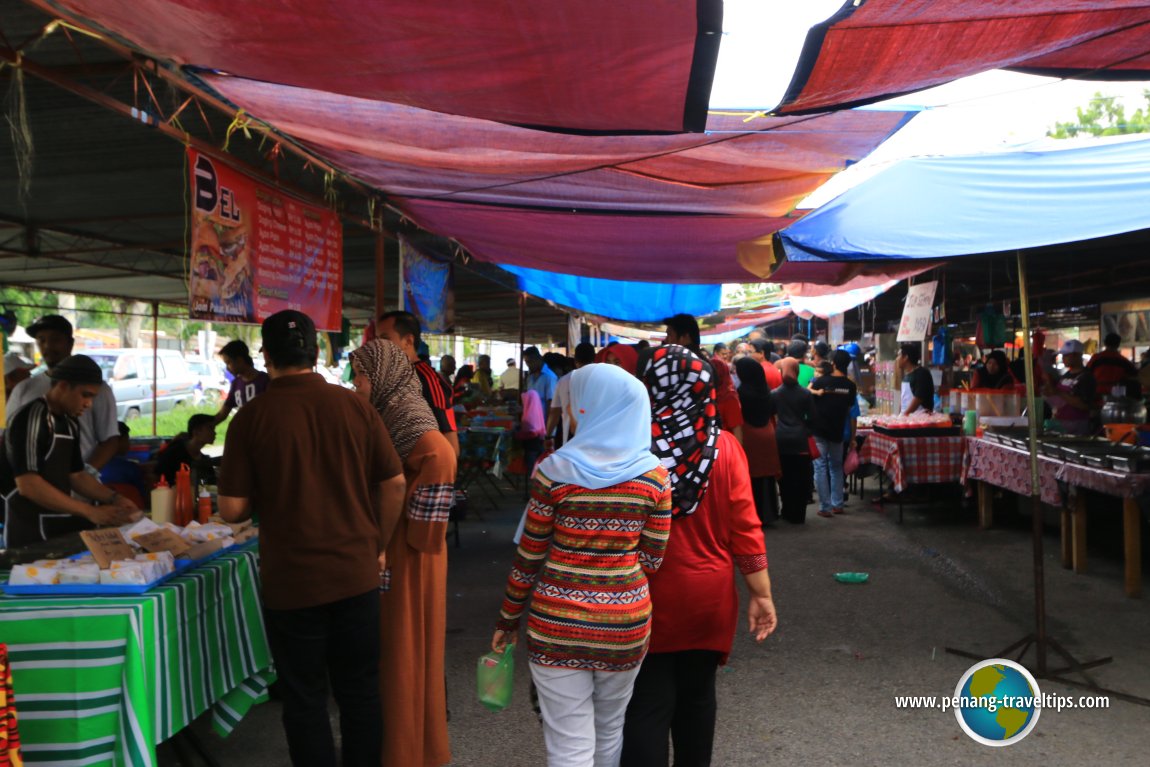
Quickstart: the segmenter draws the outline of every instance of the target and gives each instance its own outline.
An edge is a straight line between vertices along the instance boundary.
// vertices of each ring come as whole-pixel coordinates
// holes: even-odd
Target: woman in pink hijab
[[[521,394],[521,400],[523,411],[519,426],[513,436],[522,443],[524,455],[524,469],[526,478],[530,478],[534,470],[535,464],[542,453],[546,428],[546,423],[543,413],[542,402],[538,393],[533,390],[527,390]]]

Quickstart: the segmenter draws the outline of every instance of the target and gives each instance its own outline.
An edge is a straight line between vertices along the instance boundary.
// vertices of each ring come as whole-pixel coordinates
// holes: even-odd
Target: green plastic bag
[[[503,710],[510,702],[513,689],[514,675],[514,645],[508,644],[501,653],[493,651],[480,657],[477,668],[477,691],[480,702],[489,710],[497,712]]]

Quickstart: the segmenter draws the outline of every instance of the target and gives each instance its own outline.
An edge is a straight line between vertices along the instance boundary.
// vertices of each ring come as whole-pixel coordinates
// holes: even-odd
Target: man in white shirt
[[[500,388],[504,391],[518,391],[520,383],[520,371],[514,359],[510,358],[507,361],[507,367],[500,376]]]
[[[115,396],[107,384],[100,387],[91,406],[79,417],[81,454],[85,464],[97,473],[116,453],[119,436]],[[35,339],[46,368],[50,370],[72,354],[74,342],[72,324],[61,315],[45,315],[30,326],[27,332]],[[20,383],[13,389],[7,405],[6,419],[9,426],[18,411],[30,403],[46,395],[53,382],[44,371]]]
[[[574,431],[570,409],[570,373],[559,379],[555,387],[555,392],[548,415],[546,426],[548,435],[545,439],[545,450],[550,450],[555,448],[554,432],[557,425],[562,421],[562,426],[560,446],[568,440]],[[575,370],[594,362],[595,354],[595,349],[592,344],[584,342],[577,345],[574,352]]]

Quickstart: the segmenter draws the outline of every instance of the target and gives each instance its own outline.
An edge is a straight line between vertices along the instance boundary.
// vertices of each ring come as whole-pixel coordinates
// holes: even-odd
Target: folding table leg
[[[988,483],[984,481],[977,481],[977,494],[979,525],[980,529],[989,529],[993,524],[993,493],[992,486]]]
[[[1142,578],[1140,516],[1140,509],[1136,499],[1126,498],[1123,502],[1124,528],[1125,578],[1125,592],[1128,597],[1137,598],[1142,596]]]
[[[1072,515],[1072,562],[1074,572],[1080,574],[1087,571],[1086,524],[1087,503],[1085,494],[1079,491],[1076,495]]]

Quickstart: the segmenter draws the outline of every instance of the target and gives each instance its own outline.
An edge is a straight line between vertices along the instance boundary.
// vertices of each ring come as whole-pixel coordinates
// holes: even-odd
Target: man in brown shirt
[[[401,513],[405,487],[401,462],[378,413],[352,391],[330,384],[313,371],[317,354],[316,328],[308,316],[289,309],[274,314],[262,324],[263,353],[271,381],[266,391],[235,414],[227,434],[219,484],[220,515],[233,523],[255,515],[260,521],[261,579],[268,636],[282,688],[283,721],[293,765],[316,767],[363,765],[381,764],[381,712],[379,694],[379,589],[386,547]],[[327,711],[328,678],[341,713],[342,761],[337,759]]]

